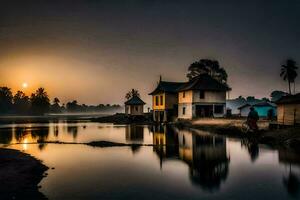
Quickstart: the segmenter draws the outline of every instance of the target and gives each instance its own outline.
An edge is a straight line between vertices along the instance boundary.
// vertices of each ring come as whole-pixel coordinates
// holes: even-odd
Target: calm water
[[[294,153],[281,150],[274,150],[246,141],[237,140],[213,135],[207,132],[200,131],[194,132],[163,127],[133,126],[115,126],[107,124],[91,123],[71,123],[59,122],[61,123],[38,124],[0,125],[0,141],[4,146],[19,142],[24,143],[7,147],[22,150],[42,160],[49,167],[55,167],[55,170],[48,170],[48,176],[41,181],[41,191],[50,199],[272,199],[300,199],[300,157]],[[103,140],[116,142],[153,144],[155,145],[136,148],[124,147],[117,147],[101,148],[78,144],[28,144],[32,141],[52,141],[56,140],[68,142],[86,142]]]

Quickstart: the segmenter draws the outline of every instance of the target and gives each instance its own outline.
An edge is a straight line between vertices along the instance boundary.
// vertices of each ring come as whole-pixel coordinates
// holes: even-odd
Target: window
[[[159,97],[157,96],[155,96],[155,105],[158,106],[159,104]]]
[[[183,91],[183,98],[185,98],[185,91]]]
[[[200,90],[200,99],[205,99],[205,92],[202,90]]]
[[[214,105],[214,113],[217,114],[223,114],[224,112],[224,106],[222,105]]]
[[[161,94],[160,99],[160,105],[163,105],[164,104],[163,100],[163,96]]]
[[[138,106],[135,106],[135,110],[138,111]]]
[[[182,114],[185,115],[186,109],[187,108],[183,107]]]

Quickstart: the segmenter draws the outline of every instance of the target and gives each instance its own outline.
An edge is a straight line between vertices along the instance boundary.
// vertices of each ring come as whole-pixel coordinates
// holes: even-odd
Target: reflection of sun
[[[22,147],[23,145],[23,150],[27,150],[28,146],[27,144],[28,142],[27,138],[25,139],[24,139],[23,143]]]
[[[29,87],[28,86],[28,83],[24,82],[23,84],[22,82],[22,87],[25,88]]]

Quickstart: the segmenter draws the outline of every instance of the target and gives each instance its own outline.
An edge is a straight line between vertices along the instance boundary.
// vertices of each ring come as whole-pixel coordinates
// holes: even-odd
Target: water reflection
[[[49,133],[49,127],[47,126],[45,127],[35,128],[31,129],[31,134],[32,138],[38,142],[39,144],[38,146],[40,150],[44,150],[47,144],[42,142],[48,141],[47,140]]]
[[[291,197],[298,198],[300,193],[300,158],[299,153],[291,151],[287,151],[286,149],[280,149],[279,152],[279,162],[283,164],[287,167],[287,172],[284,176],[283,179],[283,183],[287,191]]]
[[[72,135],[73,139],[76,139],[78,134],[78,126],[76,125],[69,125],[71,126],[67,126],[67,132]]]
[[[227,155],[225,138],[211,135],[204,132],[201,134],[193,134],[189,131],[159,126],[161,127],[153,127],[153,143],[154,145],[153,150],[156,152],[160,159],[161,168],[165,159],[174,158],[184,161],[189,167],[189,176],[192,183],[199,186],[203,189],[212,192],[219,189],[222,182],[226,180],[229,172],[229,159]]]
[[[143,143],[144,139],[144,128],[143,126],[133,125],[129,125],[125,127],[125,137],[127,142],[130,143]],[[142,146],[131,146],[131,149],[133,153],[135,153],[139,151],[141,147]]]
[[[255,140],[244,140],[225,138],[201,131],[180,130],[173,127],[159,126],[154,127],[114,125],[107,124],[74,122],[70,123],[62,121],[58,123],[40,124],[25,124],[0,126],[0,142],[4,144],[15,143],[23,144],[8,146],[27,152],[44,161],[47,165],[56,168],[49,171],[49,176],[42,181],[42,190],[51,199],[71,199],[77,193],[77,199],[107,199],[106,194],[115,194],[116,189],[121,193],[120,197],[129,197],[126,199],[158,199],[163,196],[170,197],[169,199],[240,199],[245,198],[245,193],[249,193],[248,199],[299,199],[300,189],[300,160],[299,153],[288,151],[284,149],[275,150],[258,145]],[[144,146],[128,151],[128,147],[108,148],[93,148],[86,145],[40,144],[28,144],[30,143],[57,140],[67,142],[73,142],[75,137],[78,143],[103,140],[124,143],[136,143],[153,144],[153,146]]]
[[[9,128],[3,128],[5,129],[0,129],[0,143],[4,144],[8,144],[11,143],[11,142],[13,138],[13,130]]]
[[[58,137],[59,133],[59,127],[56,123],[53,128],[54,136],[57,137]]]
[[[242,139],[241,142],[242,147],[245,147],[248,151],[251,161],[254,162],[258,159],[259,155],[259,147],[257,142],[250,139]]]

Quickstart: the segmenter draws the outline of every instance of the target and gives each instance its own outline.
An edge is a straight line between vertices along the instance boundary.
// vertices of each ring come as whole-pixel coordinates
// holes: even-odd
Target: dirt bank
[[[261,125],[259,131],[246,133],[242,132],[240,124],[240,121],[231,123],[228,119],[227,123],[208,123],[205,119],[202,123],[199,119],[196,123],[192,121],[183,121],[173,124],[177,127],[181,129],[197,129],[211,132],[216,134],[223,135],[231,137],[240,138],[247,138],[258,143],[265,144],[269,145],[275,148],[283,148],[290,149],[295,151],[300,152],[300,127],[292,127],[283,129],[271,130],[266,128],[265,122],[262,123],[264,128],[263,129]],[[215,122],[215,120],[212,121]]]
[[[20,152],[21,151],[10,149],[0,148],[0,199],[47,199],[44,195],[38,191],[38,185],[44,175],[44,172],[49,168],[44,165],[38,160],[28,154]]]

